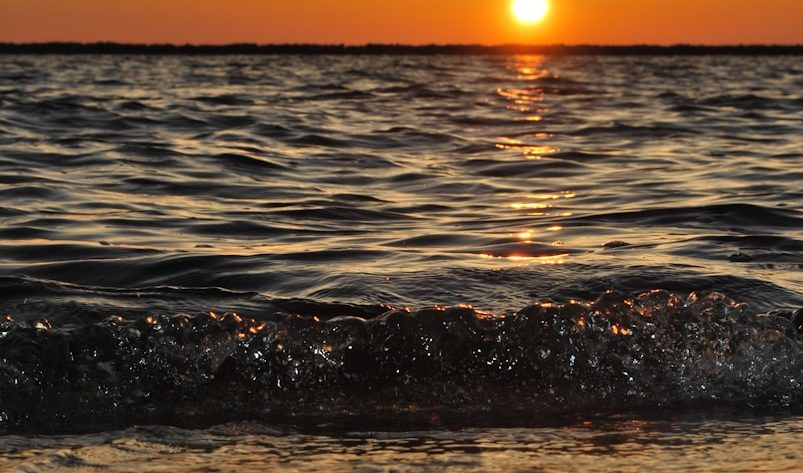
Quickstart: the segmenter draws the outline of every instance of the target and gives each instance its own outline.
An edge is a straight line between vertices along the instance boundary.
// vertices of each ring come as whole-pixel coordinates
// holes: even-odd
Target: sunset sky
[[[48,41],[103,41],[157,43],[329,43],[475,43],[490,44],[523,43],[669,44],[676,43],[720,44],[754,43],[803,44],[803,0],[549,0],[550,10],[546,18],[532,25],[525,25],[512,18],[510,0],[0,0],[0,41],[23,42]]]

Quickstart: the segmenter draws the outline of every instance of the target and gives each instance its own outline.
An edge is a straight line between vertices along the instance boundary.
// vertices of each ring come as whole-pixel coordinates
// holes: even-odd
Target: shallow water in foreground
[[[799,57],[326,57],[2,56],[0,71],[0,310],[9,314],[0,324],[0,461],[30,471],[110,465],[121,471],[141,466],[175,472],[181,464],[204,463],[212,471],[247,462],[314,471],[436,469],[449,464],[480,471],[655,469],[792,470],[798,464],[803,400],[803,137],[803,70]],[[369,434],[317,427],[322,418],[337,422],[368,418]],[[545,418],[591,415],[591,426],[578,422],[543,427]],[[682,413],[733,408],[738,417],[690,417]],[[460,420],[420,431],[422,415]],[[388,434],[386,426],[412,415],[419,417],[411,428]],[[667,421],[621,417],[643,409],[659,411]],[[196,432],[142,425],[225,426]],[[519,423],[483,423],[484,416],[518,419]],[[36,434],[75,433],[54,439]]]
[[[593,472],[692,471],[729,472],[798,471],[803,463],[803,418],[796,416],[770,417],[685,415],[671,420],[629,418],[625,417],[581,420],[553,426],[531,427],[414,429],[405,431],[361,430],[335,431],[325,426],[303,432],[256,424],[228,424],[206,430],[191,431],[164,427],[140,427],[121,431],[71,437],[0,437],[0,468],[4,471],[45,472],[66,470],[80,472],[168,471],[173,472],[219,471],[392,472],[446,471],[523,473],[573,471]]]

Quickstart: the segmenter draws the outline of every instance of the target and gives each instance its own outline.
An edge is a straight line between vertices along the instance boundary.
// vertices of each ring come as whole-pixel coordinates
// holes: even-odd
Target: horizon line
[[[766,54],[783,55],[803,55],[803,44],[701,44],[686,43],[664,44],[637,43],[620,45],[610,44],[532,44],[512,43],[495,45],[450,43],[409,44],[399,43],[368,43],[360,44],[326,43],[256,43],[246,42],[219,44],[181,43],[127,43],[108,41],[86,42],[58,41],[26,42],[0,42],[0,54],[433,54],[466,55],[533,54],[574,55],[658,54],[663,55],[731,54],[754,55]]]

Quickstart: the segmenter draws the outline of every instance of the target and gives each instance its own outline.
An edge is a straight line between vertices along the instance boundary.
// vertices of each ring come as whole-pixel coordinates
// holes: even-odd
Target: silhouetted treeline
[[[177,45],[166,44],[77,43],[52,42],[48,43],[0,43],[0,54],[119,54],[194,55],[275,54],[314,54],[357,55],[363,54],[384,55],[491,55],[518,54],[571,55],[803,55],[803,45],[742,45],[720,46],[685,45],[662,46],[650,45],[616,46],[594,45],[512,45],[494,46],[472,45],[422,45],[376,44],[358,45],[282,44]]]

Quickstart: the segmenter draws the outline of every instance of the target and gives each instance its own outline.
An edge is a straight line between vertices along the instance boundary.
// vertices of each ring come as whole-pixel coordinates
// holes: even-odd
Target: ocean
[[[281,469],[292,471],[485,471],[794,470],[803,460],[803,333],[803,63],[800,56],[724,55],[655,56],[417,55],[7,55],[0,55],[0,391],[0,470],[207,471]]]

